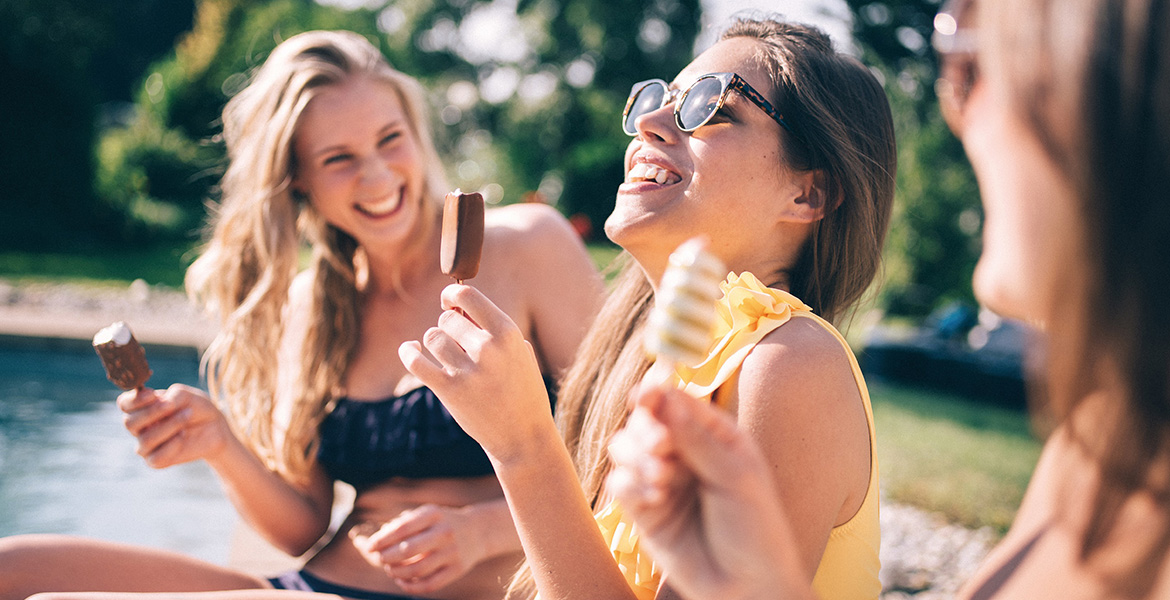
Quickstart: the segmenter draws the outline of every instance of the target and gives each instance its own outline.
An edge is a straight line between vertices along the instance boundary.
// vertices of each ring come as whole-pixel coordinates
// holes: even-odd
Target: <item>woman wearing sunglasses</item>
[[[531,407],[548,405],[535,362],[514,324],[483,295],[468,286],[449,286],[443,293],[444,314],[422,340],[399,348],[405,366],[438,394],[458,422],[485,447],[502,482],[529,564],[512,585],[512,597],[609,599],[671,597],[671,571],[658,568],[604,482],[611,466],[604,446],[627,419],[627,398],[651,365],[641,342],[646,318],[670,253],[686,240],[702,234],[731,272],[723,284],[726,321],[705,365],[710,378],[684,375],[684,382],[732,415],[765,450],[770,467],[763,477],[772,494],[800,516],[796,531],[800,577],[829,599],[878,597],[877,469],[868,394],[850,350],[832,326],[868,288],[875,274],[892,204],[895,156],[891,117],[882,88],[860,62],[835,52],[823,32],[767,20],[738,22],[670,83],[655,79],[635,85],[621,122],[632,138],[625,157],[626,175],[605,230],[631,257],[557,396],[560,434],[551,416],[535,417]],[[507,399],[487,404],[480,397]]]
[[[1033,414],[1051,433],[1011,529],[959,596],[969,600],[1008,599],[1170,598],[1170,314],[1164,305],[1170,290],[1170,58],[1170,2],[1163,0],[985,0],[955,3],[935,19],[943,73],[939,87],[945,117],[964,144],[979,182],[985,211],[984,248],[973,283],[979,299],[998,312],[1037,323],[1046,331],[1044,365]],[[681,395],[657,389],[640,396],[629,428],[615,440],[613,491],[636,518],[646,543],[674,576],[671,581],[690,599],[812,597],[792,559],[800,541],[784,531],[784,511],[798,531],[798,514],[758,483],[768,469],[767,455],[723,416]],[[679,506],[702,512],[706,520],[685,519]],[[661,485],[655,480],[684,481],[685,485]]]

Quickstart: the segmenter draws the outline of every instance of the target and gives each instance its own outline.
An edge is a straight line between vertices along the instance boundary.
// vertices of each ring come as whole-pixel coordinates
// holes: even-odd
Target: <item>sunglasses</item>
[[[628,134],[635,137],[638,133],[635,123],[638,118],[674,102],[674,116],[677,127],[684,132],[692,132],[707,123],[723,106],[732,89],[737,90],[790,133],[792,129],[781,114],[755,89],[737,74],[724,72],[702,75],[684,90],[671,90],[666,82],[660,79],[652,79],[634,84],[622,115],[623,130]]]
[[[979,71],[977,59],[977,36],[972,22],[974,18],[971,10],[977,0],[951,0],[945,4],[935,16],[932,43],[939,60],[939,74],[935,84],[935,89],[943,116],[948,125],[956,134],[960,133],[963,112],[972,90],[979,79]]]

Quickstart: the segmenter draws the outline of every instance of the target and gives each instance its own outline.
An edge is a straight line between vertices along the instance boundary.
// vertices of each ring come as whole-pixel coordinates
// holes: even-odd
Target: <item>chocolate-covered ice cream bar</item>
[[[93,347],[101,359],[109,380],[124,390],[140,389],[152,374],[143,349],[124,322],[119,321],[99,331],[93,338]]]
[[[477,274],[481,255],[484,233],[484,202],[480,193],[463,193],[458,189],[446,195],[444,207],[440,255],[441,269],[443,273],[460,281],[473,278]]]

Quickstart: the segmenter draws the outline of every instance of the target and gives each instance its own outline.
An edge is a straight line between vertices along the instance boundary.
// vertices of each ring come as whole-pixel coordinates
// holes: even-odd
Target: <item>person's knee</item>
[[[4,537],[0,537],[0,600],[23,599],[35,590],[29,588],[34,576],[45,564],[44,559],[46,551],[59,536],[29,534]]]

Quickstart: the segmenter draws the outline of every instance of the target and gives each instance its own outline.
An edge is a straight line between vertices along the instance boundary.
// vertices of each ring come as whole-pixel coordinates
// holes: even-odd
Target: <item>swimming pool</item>
[[[106,379],[99,360],[86,341],[0,338],[0,536],[24,533],[67,533],[175,550],[223,565],[227,563],[229,544],[238,519],[211,470],[203,461],[154,471],[135,452],[135,439],[122,427],[122,414],[113,403],[119,391]],[[154,374],[148,385],[162,387],[176,382],[199,386],[198,357],[193,349],[146,347]]]

